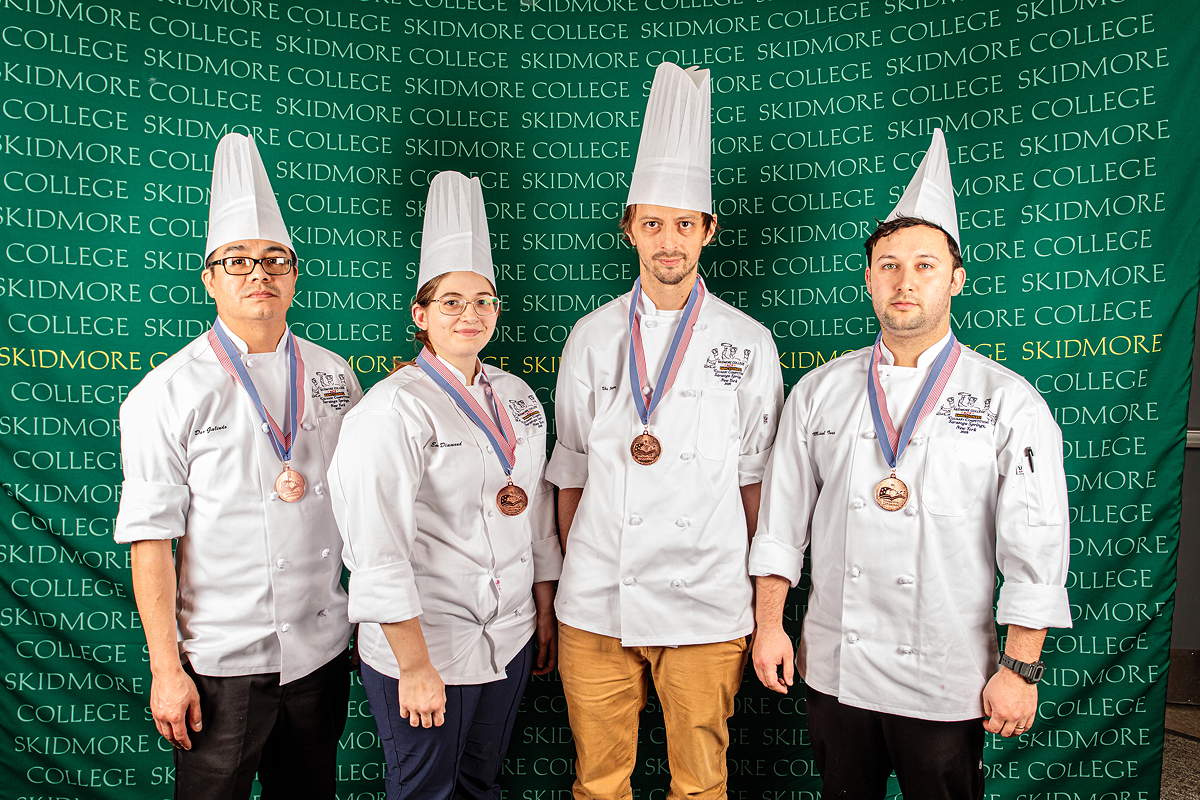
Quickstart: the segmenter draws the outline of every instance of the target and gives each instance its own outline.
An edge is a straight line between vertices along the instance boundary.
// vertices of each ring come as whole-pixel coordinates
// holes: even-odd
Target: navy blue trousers
[[[519,703],[529,677],[535,645],[532,639],[506,667],[507,678],[485,684],[445,686],[447,701],[444,726],[430,728],[414,727],[400,715],[397,680],[378,672],[365,663],[361,665],[362,682],[381,737],[386,767],[385,783],[388,800],[498,800],[500,792],[497,780],[511,736]]]

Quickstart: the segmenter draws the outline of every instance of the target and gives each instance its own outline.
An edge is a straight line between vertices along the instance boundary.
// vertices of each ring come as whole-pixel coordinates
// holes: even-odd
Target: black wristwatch
[[[1023,678],[1028,684],[1035,684],[1039,682],[1043,676],[1045,665],[1041,660],[1029,663],[1019,661],[1006,654],[1001,654],[999,661],[999,665],[1007,668],[1015,672]]]

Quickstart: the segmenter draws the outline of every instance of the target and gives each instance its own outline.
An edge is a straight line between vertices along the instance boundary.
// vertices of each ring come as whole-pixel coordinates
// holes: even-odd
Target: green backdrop
[[[757,2],[734,0],[395,0],[391,2],[216,0],[6,0],[0,25],[0,486],[1,787],[5,798],[169,797],[171,756],[147,719],[147,660],[129,582],[129,551],[110,539],[120,490],[117,407],[146,371],[206,328],[214,314],[198,280],[214,142],[230,129],[256,134],[303,263],[293,329],[349,358],[368,386],[411,350],[407,308],[416,271],[423,198],[431,173],[450,168],[481,176],[489,206],[504,316],[489,354],[552,402],[557,356],[573,321],[631,285],[635,259],[615,235],[652,70],[662,59],[712,68],[715,195],[722,231],[702,262],[710,288],[771,328],[789,386],[813,366],[871,341],[877,328],[862,287],[862,240],[899,197],[937,124],[945,129],[955,176],[969,283],[953,314],[962,341],[1028,378],[1044,394],[1064,432],[1071,498],[1073,630],[1050,635],[1039,728],[1015,740],[987,739],[988,795],[1000,798],[1157,798],[1186,405],[1197,283],[1199,25],[1190,4],[1160,0]],[[800,800],[819,796],[802,702],[767,694],[750,675],[738,700],[729,756],[731,794],[738,800]],[[506,796],[542,800],[567,798],[573,750],[557,679],[532,681],[505,773]],[[340,760],[340,798],[382,797],[379,743],[360,688],[356,687]],[[663,798],[668,778],[661,720],[652,703],[644,717],[637,797]],[[787,620],[798,634],[802,593],[796,592]]]

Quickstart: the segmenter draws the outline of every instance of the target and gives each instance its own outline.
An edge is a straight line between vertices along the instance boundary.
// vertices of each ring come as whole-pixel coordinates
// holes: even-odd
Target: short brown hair
[[[923,219],[912,217],[898,217],[894,219],[878,223],[876,229],[865,242],[865,248],[868,266],[870,265],[874,246],[882,239],[902,229],[919,226],[925,226],[942,232],[946,238],[949,252],[951,256],[953,269],[964,269],[959,245],[945,229],[938,225]]]
[[[629,241],[629,232],[633,224],[635,211],[637,204],[630,204],[626,206],[619,223],[619,228],[625,236],[627,241]],[[712,214],[704,212],[700,212],[706,232],[716,230],[717,226],[716,218]]]

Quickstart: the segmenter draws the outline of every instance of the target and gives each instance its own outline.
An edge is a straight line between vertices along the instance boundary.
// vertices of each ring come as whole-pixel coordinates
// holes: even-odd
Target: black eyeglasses
[[[257,264],[262,264],[265,273],[272,275],[285,275],[291,272],[296,266],[296,259],[286,256],[272,256],[260,258],[255,258],[244,256],[229,256],[208,262],[206,266],[210,267],[220,264],[228,275],[235,276],[247,275],[253,272]]]

